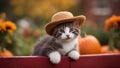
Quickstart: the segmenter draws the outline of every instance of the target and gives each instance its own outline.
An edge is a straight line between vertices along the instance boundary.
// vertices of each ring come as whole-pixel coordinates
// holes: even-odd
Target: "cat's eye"
[[[70,32],[74,31],[73,30],[73,28],[70,28]]]
[[[61,29],[60,32],[65,33],[65,31]]]
[[[75,31],[75,30],[71,32],[73,33],[77,32]]]
[[[73,28],[70,28],[70,32],[74,31],[73,30]]]
[[[71,27],[70,32],[75,33],[77,32],[77,29],[72,28]]]

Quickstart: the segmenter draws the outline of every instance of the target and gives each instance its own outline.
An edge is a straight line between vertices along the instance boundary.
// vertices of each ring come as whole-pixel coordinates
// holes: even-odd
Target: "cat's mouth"
[[[71,37],[67,37],[66,40],[69,40],[70,38]]]
[[[71,38],[67,38],[64,40],[69,40]]]

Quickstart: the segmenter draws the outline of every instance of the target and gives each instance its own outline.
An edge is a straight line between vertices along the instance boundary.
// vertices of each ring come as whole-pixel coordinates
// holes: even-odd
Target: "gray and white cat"
[[[80,33],[79,27],[79,23],[76,21],[72,22],[68,22],[60,24],[54,28],[52,32],[52,36],[47,35],[47,36],[42,37],[44,38],[40,38],[40,39],[35,45],[35,47],[33,53],[34,56],[47,56],[49,57],[51,62],[55,64],[58,64],[61,60],[61,56],[69,56],[71,59],[78,60],[80,56],[78,48],[78,40]]]

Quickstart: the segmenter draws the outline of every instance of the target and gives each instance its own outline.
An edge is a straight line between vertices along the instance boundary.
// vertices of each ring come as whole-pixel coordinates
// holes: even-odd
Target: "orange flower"
[[[5,31],[6,30],[5,25],[1,20],[0,22],[0,31]]]
[[[11,34],[15,29],[16,31],[16,26],[13,22],[9,21],[5,21],[7,22],[4,22],[6,29],[7,32]]]
[[[106,20],[105,23],[105,30],[110,30],[112,26],[117,27],[115,28],[120,28],[120,16],[117,16],[113,15],[113,16]]]
[[[120,30],[120,17],[119,15],[117,22],[117,26]]]
[[[110,29],[112,24],[111,20],[106,20],[105,26],[105,30],[109,30]]]
[[[113,15],[111,18],[111,22],[112,21],[114,26],[117,27],[118,27],[118,23],[117,25],[119,18],[118,20],[118,16]]]

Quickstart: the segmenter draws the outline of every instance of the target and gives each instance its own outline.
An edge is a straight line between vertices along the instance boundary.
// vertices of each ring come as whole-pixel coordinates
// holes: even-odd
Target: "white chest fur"
[[[75,39],[71,41],[62,43],[62,47],[64,47],[62,49],[58,49],[59,52],[63,55],[64,55],[70,51],[74,48],[76,47],[77,51],[78,49],[78,38]]]

